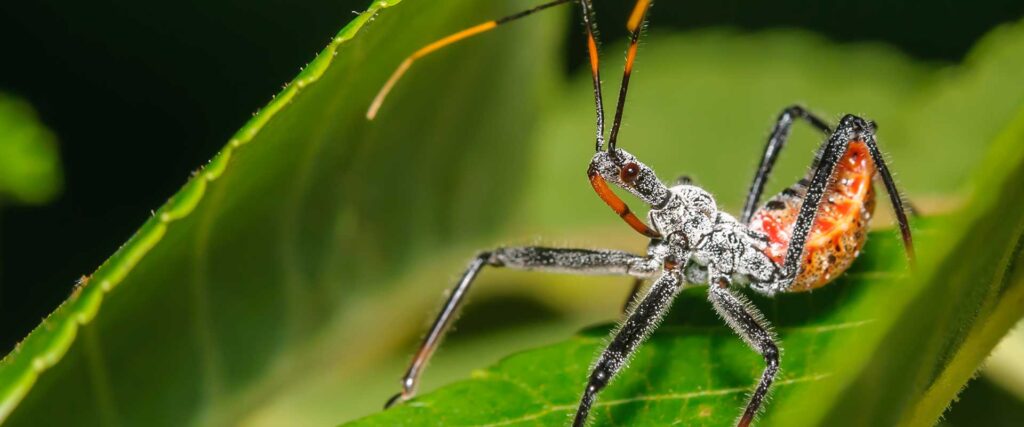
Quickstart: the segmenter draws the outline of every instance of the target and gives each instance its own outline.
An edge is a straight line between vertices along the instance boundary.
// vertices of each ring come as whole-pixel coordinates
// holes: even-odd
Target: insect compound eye
[[[640,167],[636,163],[630,162],[622,166],[620,170],[620,177],[621,181],[628,184],[632,184],[640,173]]]

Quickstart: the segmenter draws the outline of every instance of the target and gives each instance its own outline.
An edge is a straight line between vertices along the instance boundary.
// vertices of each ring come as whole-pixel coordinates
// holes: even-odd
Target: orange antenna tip
[[[455,33],[429,44],[418,50],[404,60],[399,66],[380,90],[369,107],[366,116],[368,120],[373,120],[376,116],[381,106],[389,93],[397,82],[411,66],[412,62],[429,54],[443,47],[458,41],[492,29],[498,25],[496,21],[489,21]]]
[[[641,0],[636,3],[627,23],[627,30],[631,32],[636,31],[641,24],[648,8],[650,5],[650,0]]]

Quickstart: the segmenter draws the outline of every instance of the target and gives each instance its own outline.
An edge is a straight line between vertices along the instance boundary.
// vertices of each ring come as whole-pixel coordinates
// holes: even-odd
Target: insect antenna
[[[415,61],[428,55],[442,48],[467,38],[486,32],[506,23],[519,19],[548,8],[571,2],[576,0],[554,0],[517,13],[494,20],[481,23],[441,38],[422,47],[404,59],[381,88],[376,95],[367,111],[366,116],[368,120],[373,120],[376,116],[384,101],[395,85],[408,70]],[[588,3],[588,0],[583,0],[582,3]]]
[[[647,13],[653,1],[654,0],[641,0],[636,3],[627,23],[627,28],[631,33],[622,80],[620,86],[619,94],[616,106],[616,110],[609,139],[608,151],[613,152],[616,147],[618,135],[623,115],[626,97],[633,66],[637,54],[639,38],[642,32]],[[600,145],[597,150],[600,151]]]
[[[616,152],[615,148],[622,117],[630,77],[637,52],[639,38],[647,12],[654,0],[638,0],[634,7],[627,24],[627,28],[631,33],[630,45],[627,51],[627,56],[611,133],[609,137],[608,152],[614,156]],[[588,173],[589,180],[597,195],[632,228],[639,233],[651,238],[658,238],[662,236],[648,226],[633,213],[626,204],[613,192],[604,179],[592,166]],[[588,39],[588,48],[591,54],[592,74],[594,82],[596,100],[598,107],[598,135],[596,151],[600,152],[603,148],[603,112],[601,107],[600,90],[600,82],[597,63],[597,52],[591,35]],[[591,27],[588,21],[588,35],[592,34]],[[589,0],[583,0],[582,3],[589,3]]]
[[[602,151],[604,144],[604,113],[602,89],[600,74],[600,65],[596,34],[596,25],[590,0],[580,0],[584,24],[587,37],[587,47],[589,60],[591,67],[592,81],[594,93],[596,116],[596,151]]]

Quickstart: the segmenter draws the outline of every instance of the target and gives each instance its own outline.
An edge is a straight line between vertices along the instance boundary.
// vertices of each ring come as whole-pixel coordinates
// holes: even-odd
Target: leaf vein
[[[682,393],[671,393],[650,395],[596,402],[593,406],[594,409],[601,407],[605,408],[639,402],[646,402],[672,400],[679,400],[686,401],[694,398],[718,396],[749,392],[750,387],[736,387],[730,388]],[[543,410],[511,419],[504,420],[499,422],[478,425],[478,427],[495,427],[509,425],[534,420],[556,412],[577,410],[577,404],[568,404],[549,406]],[[775,382],[777,386],[783,386],[806,382],[818,381],[830,377],[832,373],[822,373]]]

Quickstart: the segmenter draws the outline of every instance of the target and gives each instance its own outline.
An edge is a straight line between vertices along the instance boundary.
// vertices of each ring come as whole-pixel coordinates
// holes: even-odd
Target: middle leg
[[[456,314],[477,275],[486,266],[510,268],[514,269],[596,275],[627,275],[640,278],[653,276],[661,267],[661,261],[650,255],[645,257],[620,251],[552,248],[538,247],[520,247],[516,248],[501,248],[488,252],[482,252],[475,257],[459,281],[451,291],[441,311],[437,316],[415,355],[402,379],[402,391],[387,401],[385,409],[397,402],[408,400],[414,396],[422,371],[453,322]]]

